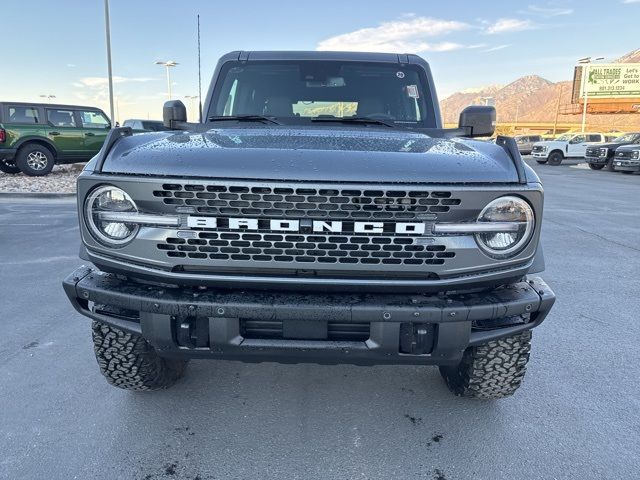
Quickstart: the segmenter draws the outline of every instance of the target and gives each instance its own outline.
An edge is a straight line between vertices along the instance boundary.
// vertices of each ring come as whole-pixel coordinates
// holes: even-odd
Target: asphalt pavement
[[[0,199],[0,466],[0,479],[440,479],[636,479],[640,471],[640,209],[640,175],[625,175],[564,165],[557,167],[535,165],[545,184],[546,200],[543,239],[548,271],[542,276],[557,294],[557,302],[548,319],[535,331],[531,359],[524,384],[514,397],[497,401],[473,401],[454,397],[445,387],[436,368],[405,366],[374,367],[256,364],[221,361],[191,361],[185,378],[169,390],[152,393],[130,393],[110,387],[100,375],[93,355],[89,321],[75,312],[62,292],[61,279],[82,262],[77,257],[79,238],[74,200]]]

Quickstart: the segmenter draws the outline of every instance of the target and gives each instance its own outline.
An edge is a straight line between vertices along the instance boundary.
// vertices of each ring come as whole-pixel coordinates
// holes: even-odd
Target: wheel
[[[20,148],[16,157],[16,164],[20,170],[27,175],[32,176],[44,176],[52,171],[55,161],[52,152],[47,148],[39,144],[28,144]]]
[[[539,164],[546,164],[548,160],[546,159],[538,159],[535,161]]]
[[[106,324],[94,321],[92,324],[94,351],[100,369],[109,384],[126,390],[145,391],[164,389],[173,385],[183,374],[188,361],[160,357],[152,346],[141,336],[127,332]]]
[[[611,159],[609,159],[606,164],[606,167],[607,171],[611,172],[615,171],[614,168],[613,160]]]
[[[15,174],[20,173],[20,170],[16,165],[14,160],[10,160],[4,159],[0,161],[0,171],[1,171],[8,174]]]
[[[561,164],[564,158],[562,153],[557,151],[555,151],[550,154],[548,158],[548,164],[553,166],[557,166]]]
[[[440,371],[449,389],[456,395],[469,398],[492,399],[507,397],[513,394],[520,386],[524,377],[529,356],[532,334],[530,330],[516,335],[492,341],[483,345],[467,348],[460,363],[455,366],[440,367]]]
[[[599,170],[603,169],[605,165],[603,164],[598,164],[588,163],[589,168],[593,170]]]

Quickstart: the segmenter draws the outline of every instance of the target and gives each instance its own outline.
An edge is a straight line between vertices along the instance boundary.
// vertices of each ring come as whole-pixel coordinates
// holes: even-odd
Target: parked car
[[[617,150],[622,147],[628,145],[636,145],[640,144],[640,132],[622,134],[609,143],[591,146],[588,147],[586,151],[585,158],[590,168],[596,170],[600,170],[606,166],[609,171],[613,171],[614,167],[613,163]]]
[[[519,152],[523,155],[527,155],[531,153],[533,145],[538,142],[544,141],[541,135],[519,135],[514,137],[516,141],[518,148]]]
[[[556,296],[538,275],[544,268],[543,250],[539,248],[544,196],[539,177],[520,159],[514,139],[500,135],[494,143],[473,139],[493,135],[496,111],[492,106],[469,106],[461,112],[457,129],[443,130],[429,64],[416,55],[334,52],[233,52],[223,56],[214,72],[201,123],[187,123],[186,106],[178,100],[165,103],[162,119],[171,131],[133,136],[129,127],[112,130],[107,145],[82,172],[77,183],[82,258],[94,266],[82,266],[64,279],[64,289],[75,309],[92,320],[93,346],[100,370],[110,384],[127,390],[156,390],[170,387],[184,374],[189,358],[281,362],[438,365],[448,387],[456,395],[486,399],[510,396],[520,387],[529,357],[532,329],[539,326],[551,309]]]
[[[41,176],[50,173],[55,164],[72,163],[87,161],[99,151],[111,126],[111,122],[105,113],[98,108],[82,106],[11,102],[0,102],[0,168],[3,172],[15,174],[21,171],[29,176]]]
[[[601,133],[567,133],[562,135],[555,140],[541,142],[534,144],[531,154],[535,157],[537,162],[541,164],[560,165],[564,159],[571,158],[584,158],[588,145],[596,143],[604,143],[606,139],[605,135]]]
[[[628,145],[626,146],[622,146],[616,150],[616,152],[612,162],[614,170],[629,174],[635,172],[640,172],[640,145]]]
[[[148,132],[163,131],[167,130],[162,121],[158,120],[129,119],[124,121],[122,127],[129,127],[133,129],[134,133],[141,132]]]

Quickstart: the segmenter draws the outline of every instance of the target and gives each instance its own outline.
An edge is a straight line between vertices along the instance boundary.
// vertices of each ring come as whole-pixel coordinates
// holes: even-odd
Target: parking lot
[[[469,401],[450,395],[435,368],[396,366],[371,367],[258,364],[192,361],[185,378],[170,390],[153,393],[132,393],[109,387],[100,374],[93,355],[89,321],[73,310],[61,288],[61,279],[81,262],[77,257],[79,243],[75,200],[0,198],[0,237],[5,263],[0,265],[3,287],[0,292],[3,332],[0,338],[0,424],[0,478],[242,479],[246,478],[327,479],[627,479],[636,478],[640,469],[640,388],[638,379],[640,324],[640,214],[640,176],[589,170],[576,165],[540,166],[533,164],[545,183],[546,202],[543,237],[547,268],[544,278],[559,297],[550,317],[535,331],[532,358],[524,384],[514,397],[498,401]]]

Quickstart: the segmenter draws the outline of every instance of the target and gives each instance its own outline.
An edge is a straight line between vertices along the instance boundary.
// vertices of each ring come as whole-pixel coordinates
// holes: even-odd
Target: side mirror
[[[173,129],[176,123],[187,122],[187,117],[186,108],[182,101],[178,100],[172,100],[164,103],[163,110],[163,123],[165,127],[169,129]]]
[[[495,130],[496,118],[496,111],[494,107],[490,106],[481,106],[474,105],[466,107],[460,114],[459,119],[459,128],[467,130],[466,137],[481,137],[492,136]]]

